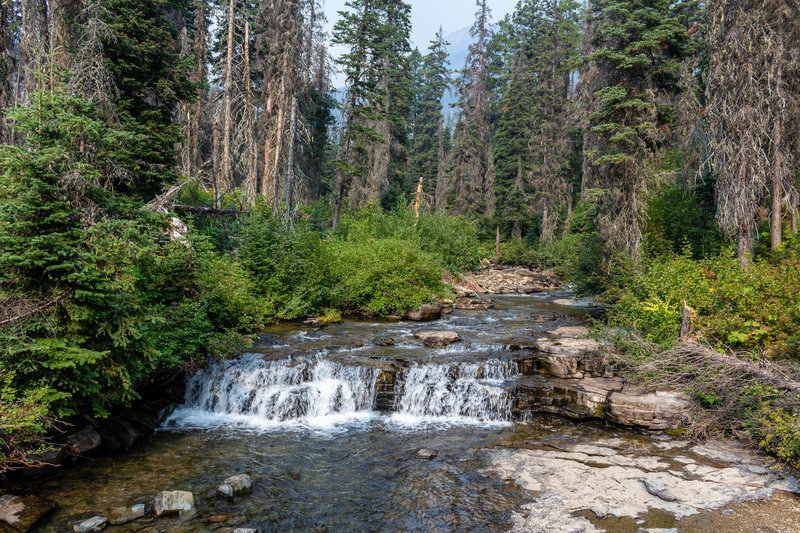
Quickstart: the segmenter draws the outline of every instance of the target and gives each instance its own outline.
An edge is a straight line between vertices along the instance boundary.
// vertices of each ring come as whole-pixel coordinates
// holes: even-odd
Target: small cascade
[[[375,400],[376,369],[343,365],[318,357],[268,361],[254,354],[236,361],[230,361],[196,373],[188,382],[184,405],[171,416],[166,425],[189,426],[217,425],[225,418],[253,425],[270,427],[295,422],[316,426],[324,426],[370,414]]]
[[[404,372],[401,384],[402,389],[395,419],[405,423],[433,421],[454,421],[497,422],[510,420],[511,404],[508,391],[502,384],[518,375],[517,363],[512,361],[500,361],[495,359],[479,363],[430,364],[413,366]]]

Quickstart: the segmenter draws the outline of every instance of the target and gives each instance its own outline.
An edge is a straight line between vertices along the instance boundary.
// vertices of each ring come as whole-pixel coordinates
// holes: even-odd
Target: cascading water
[[[494,359],[479,363],[430,364],[413,366],[406,371],[402,380],[402,394],[399,401],[398,412],[392,417],[395,421],[406,424],[433,422],[501,422],[510,420],[510,400],[507,388],[503,387],[504,382],[517,376],[518,371],[516,363],[512,361],[505,362]]]
[[[317,427],[371,416],[374,402],[377,370],[358,366],[343,366],[319,356],[299,359],[265,360],[257,355],[249,355],[237,361],[230,361],[195,374],[188,382],[184,406],[176,410],[166,422],[166,426],[213,426],[225,421],[268,428],[295,423]]]

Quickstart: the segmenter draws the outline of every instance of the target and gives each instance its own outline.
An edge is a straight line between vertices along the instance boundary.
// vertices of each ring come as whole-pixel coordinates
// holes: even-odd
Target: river
[[[267,531],[380,531],[431,532],[560,531],[571,532],[706,531],[722,527],[735,532],[763,520],[756,504],[769,501],[771,531],[789,531],[800,522],[796,499],[797,483],[788,473],[768,468],[774,463],[728,443],[698,444],[665,434],[611,426],[599,421],[575,421],[548,415],[529,415],[515,410],[511,391],[523,377],[519,362],[531,340],[556,327],[581,325],[593,310],[573,304],[564,293],[493,297],[495,308],[489,311],[457,311],[434,323],[348,321],[323,327],[284,323],[265,332],[248,355],[203,370],[188,380],[185,404],[170,410],[153,439],[120,458],[99,458],[39,485],[37,492],[60,505],[38,530],[67,532],[75,522],[115,508],[150,502],[161,490],[185,490],[194,493],[198,514],[189,520],[147,517],[109,529],[115,531],[216,531],[236,527]],[[253,477],[253,494],[230,501],[215,498],[215,489],[227,476],[247,472]],[[462,341],[443,348],[425,348],[413,333],[431,329],[455,331]]]

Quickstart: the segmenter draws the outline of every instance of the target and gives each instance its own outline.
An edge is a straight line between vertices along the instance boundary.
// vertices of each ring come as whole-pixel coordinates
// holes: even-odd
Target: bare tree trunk
[[[212,127],[212,161],[213,183],[213,206],[216,210],[220,208],[221,193],[220,188],[220,122],[218,114],[215,112]]]
[[[232,121],[233,59],[234,28],[235,6],[235,0],[229,0],[228,17],[227,40],[226,70],[225,77],[224,124],[222,154],[222,167],[223,181],[226,187],[232,186]]]
[[[248,162],[247,183],[246,187],[249,205],[255,206],[257,171],[255,157],[257,150],[255,142],[252,97],[250,74],[250,65],[249,42],[250,38],[249,29],[249,21],[245,21],[244,52],[244,82],[246,86],[246,101],[248,148]]]
[[[295,161],[295,142],[297,123],[297,99],[292,95],[291,104],[290,127],[290,134],[288,151],[286,193],[285,192],[286,206],[286,224],[290,229],[292,225],[292,214],[293,192],[295,184],[294,182],[295,175],[294,171]]]
[[[273,215],[278,216],[279,198],[280,197],[279,190],[280,181],[279,176],[279,166],[284,125],[284,114],[283,99],[281,98],[278,111],[278,115],[277,134],[273,167],[274,190],[273,201]]]
[[[774,149],[774,157],[772,173],[772,202],[771,225],[771,249],[776,250],[782,245],[782,197],[784,177],[783,149],[781,145],[782,127],[781,119],[777,118],[775,122],[773,135]]]

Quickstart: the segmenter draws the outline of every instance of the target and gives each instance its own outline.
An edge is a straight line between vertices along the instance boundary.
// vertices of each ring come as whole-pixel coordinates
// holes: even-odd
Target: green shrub
[[[13,386],[14,374],[0,367],[0,474],[10,469],[34,463],[32,455],[44,451],[46,447],[41,440],[48,427],[49,406],[45,398],[48,391],[41,387],[31,388],[22,393],[18,392]]]
[[[382,316],[403,312],[409,309],[446,296],[446,289],[442,281],[441,263],[438,257],[423,251],[415,241],[391,239],[371,239],[363,241],[339,241],[332,245],[332,270],[336,280],[333,299],[338,308],[351,312],[362,312]]]

